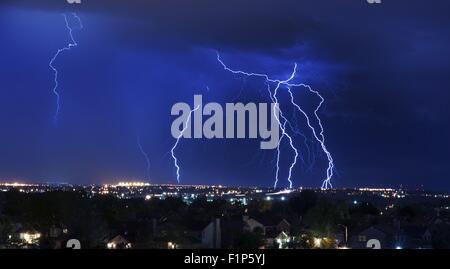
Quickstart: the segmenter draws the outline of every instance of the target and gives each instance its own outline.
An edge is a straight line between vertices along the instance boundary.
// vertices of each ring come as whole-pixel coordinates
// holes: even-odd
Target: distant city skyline
[[[227,188],[247,188],[271,190],[291,191],[302,190],[322,190],[320,186],[312,187],[298,186],[291,189],[287,187],[281,187],[273,188],[273,186],[267,185],[231,185],[216,183],[218,184],[204,183],[191,184],[183,183],[160,183],[136,179],[134,180],[126,179],[128,180],[115,180],[92,183],[75,183],[65,182],[47,181],[19,180],[9,179],[11,180],[4,179],[0,179],[0,186],[16,187],[27,186],[44,186],[49,185],[62,186],[66,185],[73,186],[109,186],[132,187],[148,187],[169,186],[177,188],[194,187],[205,187],[212,188],[210,187]],[[437,189],[430,189],[423,186],[409,186],[405,185],[393,186],[395,185],[387,186],[379,186],[372,184],[373,185],[349,186],[340,186],[329,190],[331,191],[336,190],[370,190],[379,191],[386,190],[391,191],[395,190],[418,191],[429,191],[436,192],[447,193],[450,191]]]

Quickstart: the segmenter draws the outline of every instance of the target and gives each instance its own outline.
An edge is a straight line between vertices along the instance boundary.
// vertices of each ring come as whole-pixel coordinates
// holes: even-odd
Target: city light
[[[33,184],[29,184],[14,182],[12,183],[0,183],[0,186],[9,187],[25,187],[34,186]]]
[[[322,239],[320,238],[314,238],[314,247],[318,248],[322,247],[321,246]]]
[[[139,187],[150,186],[150,184],[149,183],[141,182],[120,182],[116,185],[114,186],[121,187]]]
[[[19,237],[24,241],[28,244],[33,244],[37,243],[37,242],[41,236],[41,234],[37,232],[22,232],[24,233],[20,233]]]

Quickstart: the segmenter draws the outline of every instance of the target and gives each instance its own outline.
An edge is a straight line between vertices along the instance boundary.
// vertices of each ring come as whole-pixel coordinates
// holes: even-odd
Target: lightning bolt
[[[312,89],[309,85],[301,84],[296,84],[298,85],[293,84],[288,87],[288,91],[291,97],[291,103],[306,117],[307,123],[313,134],[315,138],[319,143],[323,151],[326,155],[328,160],[328,167],[326,171],[326,179],[323,181],[321,189],[326,189],[333,187],[331,182],[332,176],[333,178],[334,164],[333,159],[330,152],[327,149],[325,142],[324,129],[320,118],[317,114],[325,100],[318,92]],[[316,129],[312,126],[309,118],[305,111],[294,101],[294,97],[291,90],[291,86],[305,87],[311,92],[317,95],[321,100],[319,104],[314,111],[314,114],[317,120],[318,124],[320,128],[320,132],[318,135]]]
[[[199,109],[200,107],[199,105],[192,110],[191,110],[188,116],[184,126],[182,130],[177,138],[175,143],[171,150],[171,154],[174,161],[174,165],[176,168],[176,172],[177,182],[180,183],[180,167],[178,163],[178,159],[175,154],[175,151],[179,143],[185,132],[189,127],[190,121],[193,113]]]
[[[69,34],[70,39],[70,43],[66,46],[62,48],[58,49],[58,50],[51,60],[49,64],[50,68],[54,71],[54,86],[52,91],[56,98],[56,107],[54,117],[54,122],[56,126],[59,118],[59,114],[61,109],[60,94],[58,91],[59,84],[58,79],[58,75],[59,75],[58,71],[54,65],[54,63],[60,54],[66,51],[70,51],[72,47],[78,46],[78,44],[74,38],[73,33],[73,29],[70,25],[66,14],[61,14],[64,18],[65,24]],[[79,25],[78,29],[83,29],[83,25],[79,16],[75,13],[71,13],[74,18],[78,21]]]
[[[308,126],[312,131],[315,139],[320,145],[328,160],[328,167],[326,173],[326,177],[323,181],[321,188],[324,189],[332,188],[331,180],[333,176],[334,164],[333,159],[325,144],[324,129],[320,118],[318,112],[325,100],[318,91],[314,90],[308,85],[302,83],[298,84],[290,83],[295,77],[297,70],[297,65],[295,62],[293,71],[289,78],[285,80],[274,79],[270,78],[268,74],[260,73],[247,72],[240,70],[234,70],[228,67],[221,59],[220,55],[217,51],[217,60],[225,70],[233,74],[251,77],[257,77],[265,79],[270,97],[271,101],[275,104],[273,112],[277,121],[282,134],[278,142],[276,158],[276,170],[274,188],[276,188],[279,181],[280,161],[281,150],[280,147],[284,139],[287,139],[291,148],[295,155],[295,156],[289,167],[287,180],[291,189],[293,184],[292,179],[292,172],[296,165],[299,152],[297,148],[295,147],[292,136],[287,132],[286,127],[288,125],[292,131],[298,133],[287,118],[285,117],[278,101],[278,93],[280,88],[282,87],[287,89],[291,97],[291,103],[306,119]],[[297,87],[302,87],[308,89],[308,91],[316,95],[320,98],[320,102],[314,111],[315,117],[320,130],[319,133],[312,124],[308,115],[295,101],[291,89]],[[271,88],[272,84],[276,85],[272,91]],[[306,145],[306,137],[304,135],[304,141]],[[279,117],[276,115],[278,110]]]
[[[280,168],[279,164],[281,152],[280,148],[283,137],[287,137],[290,147],[294,151],[295,155],[294,159],[289,167],[289,171],[287,179],[289,183],[289,188],[293,188],[293,183],[291,179],[292,175],[292,171],[295,166],[297,162],[298,154],[298,149],[294,146],[292,137],[287,133],[286,128],[286,123],[289,122],[285,116],[284,116],[282,111],[281,111],[277,96],[279,88],[283,83],[287,83],[295,77],[296,68],[296,64],[295,64],[293,73],[291,75],[287,80],[278,82],[272,94],[270,89],[270,85],[268,83],[268,91],[271,97],[272,102],[275,103],[274,112],[275,119],[276,119],[282,132],[282,134],[279,140],[277,147],[276,173],[276,178],[274,184],[274,188],[276,188],[279,180],[279,172]],[[278,110],[279,118],[277,115],[276,110]],[[279,120],[282,119],[283,123]]]
[[[150,178],[150,170],[151,166],[150,159],[147,153],[144,149],[141,143],[141,139],[138,133],[137,138],[137,145],[139,150],[143,156],[145,160],[147,165],[146,168],[146,174],[148,181]]]

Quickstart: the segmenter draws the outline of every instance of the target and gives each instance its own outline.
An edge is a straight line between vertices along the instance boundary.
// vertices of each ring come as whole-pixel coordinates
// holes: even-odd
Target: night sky
[[[243,77],[225,72],[216,59],[216,49],[230,67],[257,72],[265,72],[276,78],[288,78],[295,61],[299,65],[297,81],[309,84],[326,98],[326,102],[320,112],[325,131],[327,146],[336,164],[335,187],[353,187],[364,186],[417,188],[422,185],[427,189],[450,190],[450,119],[448,111],[450,96],[450,2],[446,0],[383,0],[383,4],[371,5],[364,0],[331,1],[321,0],[245,0],[212,1],[208,0],[118,1],[83,0],[81,5],[68,5],[65,0],[3,1],[0,7],[0,179],[41,182],[106,183],[127,179],[146,180],[155,183],[175,183],[175,169],[169,152],[175,141],[170,134],[170,126],[174,117],[170,115],[171,106],[178,101],[192,104],[194,94],[202,94],[205,102],[270,102],[263,80]],[[274,151],[259,150],[259,140],[191,140],[181,140],[177,153],[181,166],[181,183],[191,184],[204,183],[211,184],[272,186],[275,174]],[[55,97],[52,92],[53,74],[48,63],[57,50],[70,42],[62,13],[74,11],[82,18],[84,29],[73,31],[79,46],[60,55],[54,63],[60,73],[61,113],[58,125],[54,126]],[[326,158],[317,145],[310,145],[316,158],[314,163],[298,164],[293,175],[294,186],[320,187],[327,165]],[[306,109],[317,105],[317,99],[298,89],[295,97]],[[280,187],[285,187],[289,153],[283,146],[287,155],[282,159]],[[146,162],[137,145],[137,135],[151,162],[150,178],[146,178]],[[71,25],[77,22],[69,15]],[[300,127],[305,120],[298,118]]]

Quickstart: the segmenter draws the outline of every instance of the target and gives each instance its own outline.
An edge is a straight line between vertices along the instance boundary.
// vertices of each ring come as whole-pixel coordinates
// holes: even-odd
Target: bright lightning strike
[[[217,60],[225,70],[234,74],[250,77],[257,77],[264,78],[268,86],[268,90],[270,98],[275,105],[273,112],[277,121],[282,134],[279,140],[277,148],[276,171],[274,186],[275,189],[279,181],[279,174],[280,168],[279,163],[281,151],[280,148],[282,142],[285,137],[288,139],[290,147],[294,151],[295,156],[289,167],[289,171],[287,179],[291,189],[293,184],[291,177],[292,177],[292,172],[297,163],[297,159],[299,155],[298,150],[294,145],[292,136],[290,136],[286,130],[286,125],[292,126],[288,119],[284,116],[279,104],[277,94],[280,87],[286,88],[291,96],[291,103],[295,108],[299,110],[306,119],[308,126],[312,130],[314,137],[320,145],[328,160],[328,167],[326,173],[326,179],[324,179],[321,187],[324,189],[332,188],[331,180],[333,176],[334,165],[332,155],[327,149],[325,143],[324,129],[321,122],[318,112],[325,100],[318,91],[313,90],[309,85],[303,84],[295,84],[291,83],[296,74],[297,64],[294,64],[294,68],[290,77],[285,80],[271,79],[268,74],[258,73],[254,73],[231,69],[222,61],[218,52],[217,53]],[[318,96],[321,100],[314,112],[320,130],[319,132],[314,128],[308,115],[294,100],[294,98],[291,89],[295,87],[303,87],[308,89],[312,93]],[[275,87],[272,92],[270,85],[274,83]],[[276,111],[278,110],[280,116],[278,118]]]
[[[190,126],[190,121],[192,117],[192,114],[199,109],[200,109],[200,106],[198,106],[191,110],[187,118],[184,126],[176,140],[175,144],[174,145],[171,150],[171,154],[174,161],[174,165],[176,168],[176,172],[177,182],[180,183],[180,167],[178,163],[178,159],[175,155],[175,150],[177,147],[181,139],[186,131]]]
[[[137,145],[139,150],[143,156],[145,160],[147,165],[146,168],[146,174],[148,181],[150,178],[150,170],[151,166],[150,159],[147,152],[144,149],[142,145],[141,140],[139,135],[137,135]]]
[[[289,168],[289,173],[287,179],[289,183],[289,188],[293,188],[293,183],[291,179],[292,175],[292,171],[295,166],[297,162],[298,154],[298,149],[294,146],[292,137],[287,133],[286,129],[286,125],[288,122],[287,118],[284,116],[282,111],[281,111],[277,96],[278,90],[282,82],[279,82],[276,87],[272,93],[270,89],[270,85],[268,85],[268,91],[271,97],[272,102],[275,103],[274,112],[275,119],[276,119],[282,132],[280,139],[277,146],[276,175],[276,179],[274,183],[274,188],[276,188],[279,180],[279,171],[280,169],[279,164],[281,151],[280,150],[281,143],[286,136],[289,141],[289,144],[292,150],[294,151],[295,155],[294,159]],[[296,64],[294,70],[290,78],[283,82],[287,82],[294,78],[296,69]],[[280,117],[277,117],[276,109],[278,110]],[[283,120],[283,124],[281,123],[280,118]]]
[[[73,29],[70,25],[66,14],[61,14],[64,18],[65,24],[69,34],[70,39],[70,43],[66,46],[58,50],[54,56],[51,60],[49,64],[50,68],[53,70],[54,74],[54,86],[52,90],[56,98],[56,108],[54,116],[54,121],[56,126],[57,123],[59,118],[59,114],[61,109],[60,94],[58,91],[59,84],[58,79],[58,75],[59,75],[58,71],[54,65],[54,63],[57,58],[61,53],[65,51],[69,51],[72,47],[74,47],[78,46],[78,44],[74,38],[73,33]],[[72,13],[72,16],[77,20],[79,25],[78,29],[82,29],[83,25],[80,18],[76,13]]]
[[[326,178],[323,182],[322,189],[332,188],[331,180],[333,176],[334,164],[331,154],[327,149],[325,143],[325,137],[323,133],[324,131],[320,118],[317,113],[321,107],[324,101],[324,99],[318,92],[314,90],[308,85],[303,84],[291,85],[292,86],[302,86],[307,88],[311,92],[317,95],[321,100],[319,104],[314,111],[315,116],[318,122],[320,128],[320,132],[318,136],[316,130],[311,124],[310,120],[305,111],[301,109],[301,107],[294,101],[294,97],[290,88],[288,86],[288,91],[291,97],[291,102],[305,117],[307,121],[308,126],[312,131],[315,138],[319,143],[323,151],[326,155],[328,160],[328,167],[326,173]]]

